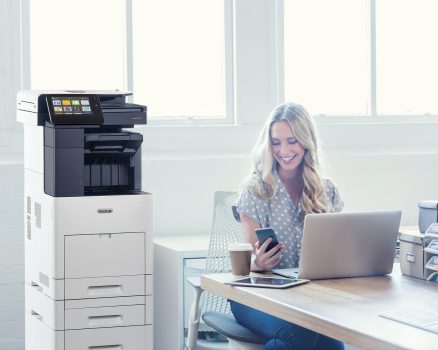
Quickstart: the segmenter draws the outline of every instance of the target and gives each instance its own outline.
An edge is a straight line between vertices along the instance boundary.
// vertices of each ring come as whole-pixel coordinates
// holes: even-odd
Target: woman
[[[336,212],[342,210],[343,203],[334,184],[330,180],[322,179],[319,170],[318,147],[316,128],[311,117],[300,104],[284,103],[272,111],[261,133],[254,149],[254,166],[253,173],[243,187],[238,205],[238,209],[245,239],[253,245],[254,251],[251,267],[251,271],[267,271],[275,268],[289,268],[298,266],[305,214],[314,213]],[[344,349],[343,343],[230,300],[233,314],[238,322],[254,332],[266,338],[264,350],[309,349]],[[254,229],[268,226],[273,228],[277,235],[280,243],[274,248],[267,252],[266,248],[273,239],[269,238],[260,246]]]

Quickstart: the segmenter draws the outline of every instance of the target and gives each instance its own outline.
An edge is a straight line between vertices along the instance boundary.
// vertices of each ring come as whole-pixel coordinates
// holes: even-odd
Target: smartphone
[[[268,251],[273,248],[278,244],[278,240],[274,230],[270,227],[265,227],[267,228],[261,228],[255,229],[255,232],[258,238],[259,242],[260,246],[261,245],[271,236],[272,240],[269,244],[266,251]]]

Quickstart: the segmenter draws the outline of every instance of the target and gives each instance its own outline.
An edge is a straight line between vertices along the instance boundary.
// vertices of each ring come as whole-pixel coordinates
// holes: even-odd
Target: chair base
[[[262,349],[264,345],[260,344],[256,344],[246,343],[235,340],[229,338],[228,340],[229,340],[228,350],[260,350]]]
[[[229,345],[228,341],[220,342],[211,342],[201,339],[197,339],[196,342],[195,347],[192,349],[199,350],[229,350]],[[187,345],[186,347],[185,345],[184,350],[188,350],[188,349]]]

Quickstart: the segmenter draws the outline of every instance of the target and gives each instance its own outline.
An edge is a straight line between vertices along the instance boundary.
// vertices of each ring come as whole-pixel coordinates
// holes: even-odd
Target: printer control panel
[[[103,124],[104,120],[101,106],[99,96],[90,94],[89,95],[83,94],[74,95],[70,94],[67,95],[52,94],[46,95],[46,99],[48,110],[50,120],[52,124],[75,125],[79,124],[84,125],[90,124],[99,125]]]

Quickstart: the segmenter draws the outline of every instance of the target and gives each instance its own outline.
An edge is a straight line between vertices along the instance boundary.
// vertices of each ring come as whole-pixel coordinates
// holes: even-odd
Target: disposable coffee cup
[[[251,260],[251,256],[253,251],[252,245],[248,243],[237,243],[228,245],[228,250],[230,258],[232,270],[232,274],[238,276],[244,276],[249,275],[250,271]]]

